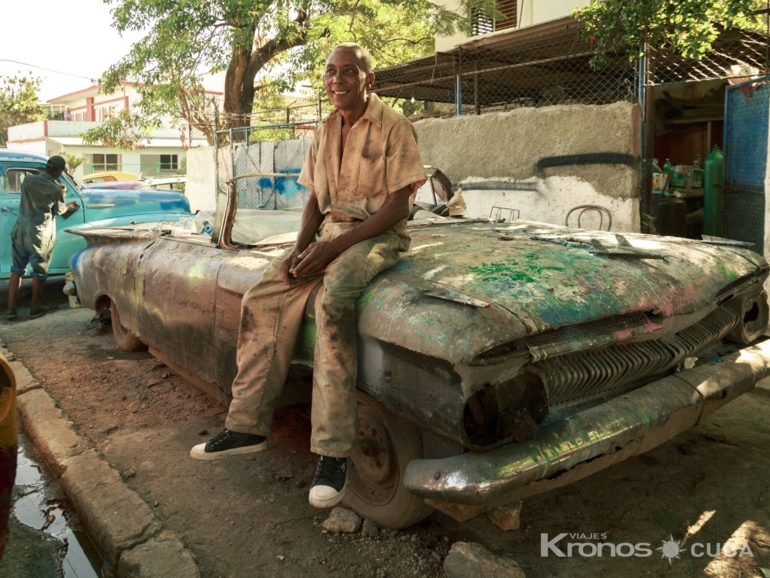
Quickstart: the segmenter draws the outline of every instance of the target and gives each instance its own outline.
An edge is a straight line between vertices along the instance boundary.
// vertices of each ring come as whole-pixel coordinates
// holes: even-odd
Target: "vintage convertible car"
[[[359,440],[351,465],[346,503],[363,515],[395,529],[410,526],[436,508],[462,520],[511,501],[567,484],[656,446],[705,419],[721,406],[752,388],[770,366],[770,342],[763,341],[769,311],[763,287],[769,267],[761,256],[728,240],[702,241],[579,230],[523,221],[495,222],[434,217],[410,223],[412,246],[397,266],[375,278],[358,302],[359,362]],[[236,369],[235,356],[241,298],[271,259],[292,241],[300,216],[296,213],[261,211],[238,212],[232,185],[230,194],[222,193],[211,236],[199,234],[200,222],[159,230],[143,226],[81,231],[89,246],[70,260],[79,301],[98,312],[110,309],[117,345],[130,351],[147,345],[154,355],[225,404]],[[312,365],[314,338],[314,300],[311,296],[294,358],[298,365]],[[285,391],[284,406],[309,397],[310,386],[300,384]]]

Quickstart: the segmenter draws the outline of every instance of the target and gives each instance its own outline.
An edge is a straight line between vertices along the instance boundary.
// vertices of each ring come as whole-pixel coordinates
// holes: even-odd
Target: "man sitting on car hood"
[[[314,507],[332,507],[341,501],[346,489],[346,465],[356,440],[357,418],[356,381],[357,362],[356,301],[366,286],[380,272],[397,264],[400,252],[408,250],[410,242],[406,227],[414,192],[427,180],[417,148],[415,132],[409,120],[366,91],[374,82],[370,54],[357,44],[343,43],[334,49],[325,63],[324,86],[335,111],[319,125],[298,182],[310,190],[295,246],[268,266],[261,280],[243,296],[237,356],[238,372],[232,387],[233,399],[223,431],[207,442],[193,447],[191,457],[206,460],[265,450],[275,407],[287,377],[307,298],[318,284],[323,284],[316,300],[316,342],[314,358],[311,451],[321,455],[308,499]]]

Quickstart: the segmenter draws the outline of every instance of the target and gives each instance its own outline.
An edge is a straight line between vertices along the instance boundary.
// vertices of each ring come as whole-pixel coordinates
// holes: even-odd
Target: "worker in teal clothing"
[[[48,159],[45,172],[35,175],[27,175],[22,184],[18,219],[11,231],[13,263],[9,285],[9,298],[6,318],[11,321],[17,317],[17,296],[28,265],[32,268],[32,304],[30,308],[30,318],[36,318],[56,309],[55,305],[51,306],[41,305],[42,293],[53,250],[56,233],[55,215],[59,214],[66,218],[80,208],[76,202],[64,204],[65,188],[57,180],[66,167],[66,160],[60,156],[53,156]]]

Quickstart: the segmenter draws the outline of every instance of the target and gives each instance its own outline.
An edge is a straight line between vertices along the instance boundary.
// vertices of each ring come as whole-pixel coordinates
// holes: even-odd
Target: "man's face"
[[[333,51],[327,59],[324,75],[324,84],[327,95],[333,105],[340,110],[352,110],[366,105],[366,85],[372,83],[374,79],[374,73],[366,73],[363,62],[354,49],[338,48]]]

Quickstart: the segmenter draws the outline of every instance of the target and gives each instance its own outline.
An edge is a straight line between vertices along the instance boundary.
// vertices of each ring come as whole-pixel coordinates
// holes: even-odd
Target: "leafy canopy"
[[[67,168],[68,173],[74,173],[77,168],[83,163],[87,160],[85,156],[81,155],[74,154],[62,149],[58,154],[64,158],[66,162]]]
[[[39,101],[37,94],[42,80],[38,77],[32,77],[31,72],[29,77],[20,75],[12,76],[0,76],[0,146],[5,146],[8,138],[7,129],[12,126],[41,120],[45,118],[45,112]]]
[[[104,92],[112,92],[125,77],[137,81],[142,98],[140,106],[143,116],[158,117],[168,115],[181,119],[204,132],[211,142],[215,129],[249,125],[256,98],[258,109],[261,91],[268,101],[278,92],[308,81],[319,89],[319,70],[332,47],[343,41],[357,41],[371,51],[377,66],[386,66],[429,53],[433,50],[433,37],[437,33],[446,35],[469,28],[471,8],[480,8],[494,14],[494,0],[462,0],[459,13],[445,9],[440,1],[424,0],[103,0],[113,6],[113,26],[118,32],[145,31],[145,36],[133,45],[128,55],[108,69],[104,77]],[[226,71],[223,115],[218,117],[213,97],[203,91],[201,72]]]
[[[144,139],[148,139],[152,131],[160,126],[160,121],[156,119],[147,120],[141,115],[128,109],[121,109],[115,117],[105,121],[95,128],[90,129],[79,135],[82,139],[84,145],[99,145],[120,150],[144,149],[143,143]]]
[[[600,65],[604,60],[603,55],[608,51],[637,56],[643,43],[647,43],[661,49],[670,50],[687,58],[697,59],[703,57],[710,49],[720,32],[727,28],[755,28],[761,26],[761,17],[755,12],[768,4],[765,0],[605,0],[573,11],[572,16],[584,22],[583,36],[593,42],[596,55],[593,60],[594,65]]]

